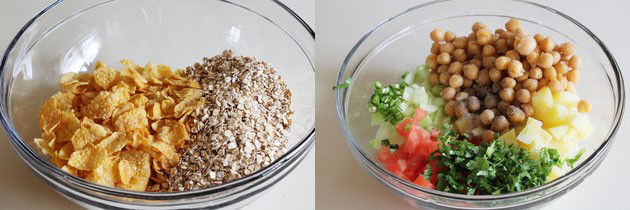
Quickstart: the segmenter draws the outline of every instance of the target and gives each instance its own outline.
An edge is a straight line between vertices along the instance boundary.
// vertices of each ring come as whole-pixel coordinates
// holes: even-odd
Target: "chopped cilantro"
[[[585,149],[581,149],[573,158],[569,158],[564,161],[567,163],[568,167],[569,165],[573,170],[574,166],[574,165],[580,158],[585,151]]]

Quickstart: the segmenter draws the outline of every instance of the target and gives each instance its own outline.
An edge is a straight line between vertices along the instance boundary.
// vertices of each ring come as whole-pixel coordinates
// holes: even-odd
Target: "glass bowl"
[[[570,17],[553,9],[534,3],[522,1],[487,0],[478,1],[452,0],[450,1],[436,1],[412,7],[386,20],[364,35],[354,46],[345,59],[337,79],[337,85],[348,79],[353,80],[349,88],[337,90],[335,100],[338,119],[353,155],[361,167],[386,187],[415,206],[419,205],[438,208],[481,209],[489,208],[496,209],[516,207],[522,208],[538,206],[559,197],[578,185],[581,181],[595,170],[606,156],[612,145],[624,111],[625,96],[622,76],[615,60],[603,42],[584,26]],[[471,196],[441,192],[421,187],[397,177],[383,168],[374,157],[376,150],[369,147],[369,140],[374,138],[377,128],[369,124],[371,116],[367,109],[367,104],[373,91],[373,82],[379,80],[385,84],[398,80],[404,71],[412,70],[424,62],[432,43],[429,34],[435,27],[452,31],[459,35],[468,35],[474,22],[481,21],[492,29],[503,27],[508,18],[518,18],[526,32],[533,34],[538,33],[553,37],[556,43],[571,42],[577,45],[577,52],[583,60],[582,79],[577,88],[580,96],[593,104],[589,116],[596,129],[595,133],[581,145],[586,151],[577,166],[565,175],[542,186],[514,193],[495,195]]]
[[[22,28],[6,50],[0,68],[1,91],[0,104],[1,121],[16,152],[29,168],[50,186],[67,198],[86,207],[111,208],[219,208],[223,207],[236,208],[252,202],[296,167],[314,144],[314,93],[314,32],[289,8],[277,1],[163,0],[84,0],[80,1],[57,1],[39,13]],[[37,121],[37,113],[46,99],[59,89],[58,85],[61,75],[70,72],[92,71],[96,60],[101,60],[119,69],[118,60],[129,59],[142,65],[149,61],[178,68],[189,66],[205,57],[219,54],[225,49],[231,49],[238,55],[248,55],[269,62],[284,78],[293,95],[293,125],[286,154],[267,167],[247,177],[222,185],[200,190],[171,193],[155,193],[130,191],[100,186],[70,175],[55,167],[33,142],[33,138],[41,135]]]

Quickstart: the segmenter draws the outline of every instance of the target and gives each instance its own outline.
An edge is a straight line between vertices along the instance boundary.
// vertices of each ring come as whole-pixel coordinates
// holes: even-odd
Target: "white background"
[[[63,198],[32,174],[18,157],[9,143],[4,129],[0,129],[0,209],[45,209],[49,210],[64,209],[79,209],[79,207]],[[315,171],[315,153],[313,149],[299,166],[274,187],[265,195],[243,209],[315,209],[315,185],[314,181]],[[2,54],[19,29],[33,16],[54,1],[50,0],[2,0],[0,8],[0,50]],[[314,29],[314,0],[283,0],[286,4],[305,20]]]
[[[316,181],[317,185],[316,200],[317,209],[411,209],[405,203],[363,171],[352,157],[338,124],[334,107],[332,88],[343,60],[353,45],[368,31],[385,19],[399,13],[408,8],[427,1],[410,0],[380,1],[347,0],[318,0],[316,5],[317,39],[316,77],[317,81],[317,140]],[[610,152],[599,168],[575,189],[548,205],[544,209],[630,209],[629,182],[630,165],[628,155],[630,131],[627,126],[630,118],[625,118]],[[554,1],[537,1],[565,13],[581,22],[590,29],[609,47],[626,77],[630,77],[630,46],[627,38],[630,34],[628,9],[630,5],[628,1],[582,1],[556,0]]]

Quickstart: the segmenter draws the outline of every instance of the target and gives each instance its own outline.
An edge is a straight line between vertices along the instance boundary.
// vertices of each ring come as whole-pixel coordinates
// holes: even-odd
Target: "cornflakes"
[[[93,73],[69,73],[63,76],[60,81],[61,90],[53,95],[44,103],[38,115],[39,125],[42,130],[42,137],[34,139],[34,143],[47,155],[51,157],[51,162],[65,172],[105,186],[141,191],[153,189],[166,179],[164,173],[179,161],[179,150],[189,136],[183,123],[189,113],[202,105],[204,101],[197,82],[184,76],[181,72],[174,72],[167,66],[148,63],[145,67],[141,67],[128,60],[122,60],[123,67],[119,72],[101,62],[97,62]]]

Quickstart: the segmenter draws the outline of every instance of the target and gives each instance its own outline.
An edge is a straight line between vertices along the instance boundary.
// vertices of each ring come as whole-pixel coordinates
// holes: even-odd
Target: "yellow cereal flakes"
[[[183,122],[192,111],[200,107],[204,102],[199,84],[195,81],[187,78],[180,71],[174,72],[167,66],[148,63],[144,68],[128,60],[122,60],[123,68],[119,71],[108,67],[102,62],[97,62],[93,73],[68,73],[60,79],[60,91],[51,96],[42,106],[38,115],[39,125],[42,131],[42,138],[35,138],[34,142],[44,154],[51,157],[51,162],[65,172],[101,185],[139,191],[146,191],[148,186],[152,186],[166,180],[163,174],[178,163],[180,155],[177,151],[184,145],[184,141],[189,138]]]

